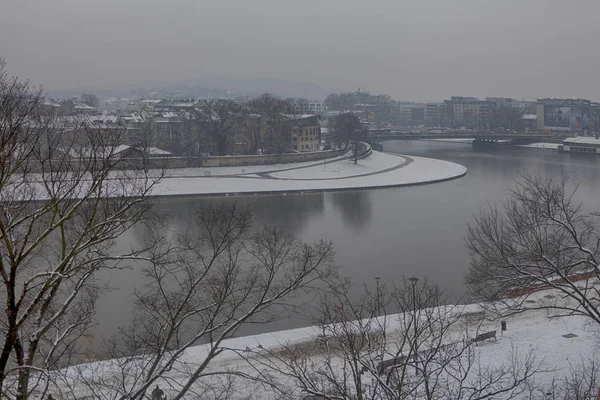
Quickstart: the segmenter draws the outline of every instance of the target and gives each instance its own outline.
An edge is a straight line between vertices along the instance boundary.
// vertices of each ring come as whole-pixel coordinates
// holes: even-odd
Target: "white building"
[[[315,101],[310,101],[298,100],[293,102],[294,106],[294,110],[296,113],[309,114],[317,114],[321,115],[327,111],[327,107],[321,102]]]

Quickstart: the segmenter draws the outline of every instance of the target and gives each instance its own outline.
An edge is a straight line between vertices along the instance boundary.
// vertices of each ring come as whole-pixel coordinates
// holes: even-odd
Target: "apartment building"
[[[319,121],[319,116],[317,115],[306,114],[296,118],[293,123],[292,134],[292,149],[301,152],[307,152],[318,151],[321,137],[321,127]]]

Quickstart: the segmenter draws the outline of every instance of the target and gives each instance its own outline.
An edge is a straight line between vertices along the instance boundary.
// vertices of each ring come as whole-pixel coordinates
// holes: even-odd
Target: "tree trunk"
[[[19,372],[18,382],[17,399],[18,400],[27,400],[28,396],[29,378],[30,374],[28,369],[21,369]]]
[[[227,136],[223,135],[216,135],[215,138],[217,145],[217,153],[220,157],[221,156],[227,155]]]

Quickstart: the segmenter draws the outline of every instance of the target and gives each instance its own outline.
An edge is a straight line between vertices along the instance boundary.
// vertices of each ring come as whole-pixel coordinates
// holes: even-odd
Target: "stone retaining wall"
[[[326,151],[299,153],[295,153],[276,155],[254,155],[210,157],[201,159],[197,158],[175,157],[159,157],[143,159],[144,158],[124,158],[115,165],[114,169],[122,170],[135,169],[178,169],[185,168],[239,166],[264,165],[308,162],[334,158],[343,154],[343,150],[330,150]],[[29,172],[34,173],[41,172],[41,167],[33,163],[29,165]],[[83,167],[78,160],[73,160],[73,169],[79,169]],[[56,161],[54,168],[59,168],[60,162]]]
[[[231,156],[209,157],[203,160],[203,166],[209,167],[230,166],[240,166],[263,165],[306,162],[315,161],[338,157],[343,154],[343,150],[331,150],[327,151],[312,152],[298,153],[293,153],[277,155],[272,154],[264,155]]]

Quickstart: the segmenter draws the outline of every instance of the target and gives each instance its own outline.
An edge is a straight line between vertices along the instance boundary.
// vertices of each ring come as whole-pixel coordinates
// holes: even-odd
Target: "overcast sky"
[[[452,95],[503,96],[532,99],[539,97],[569,97],[600,98],[600,0],[592,0],[294,0],[0,0],[0,55],[5,57],[10,72],[43,85],[48,90],[88,87],[133,86],[150,82],[163,83],[181,82],[211,76],[246,78],[273,78],[313,83],[336,88],[386,93],[399,100],[441,100]]]

